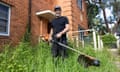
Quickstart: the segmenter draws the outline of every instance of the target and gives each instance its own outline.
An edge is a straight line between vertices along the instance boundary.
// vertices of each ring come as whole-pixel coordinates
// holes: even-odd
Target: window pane
[[[8,32],[8,21],[9,11],[9,7],[6,6],[2,4],[0,4],[0,33],[7,34]]]
[[[0,18],[7,19],[8,19],[8,12],[9,8],[1,4],[0,5]]]
[[[82,9],[82,0],[77,0],[78,7],[81,9]]]
[[[5,20],[1,20],[0,18],[0,32],[3,33],[7,32],[7,23],[9,23]]]

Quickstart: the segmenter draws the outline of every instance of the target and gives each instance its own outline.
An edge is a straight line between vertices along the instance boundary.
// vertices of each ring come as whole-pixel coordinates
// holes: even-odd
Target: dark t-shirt
[[[64,29],[67,23],[68,24],[69,24],[68,19],[67,17],[63,16],[56,18],[52,20],[51,24],[51,28],[53,28],[53,36],[55,36],[55,35],[63,30],[64,30]],[[66,33],[62,35],[62,39],[66,40],[67,38],[66,37]]]

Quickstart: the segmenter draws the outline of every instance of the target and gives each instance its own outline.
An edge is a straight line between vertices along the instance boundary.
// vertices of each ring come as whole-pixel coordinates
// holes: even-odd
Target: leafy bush
[[[116,43],[116,37],[115,39],[114,35],[110,34],[107,34],[103,36],[102,35],[102,39],[105,46],[107,46],[108,44],[108,46],[114,43]]]

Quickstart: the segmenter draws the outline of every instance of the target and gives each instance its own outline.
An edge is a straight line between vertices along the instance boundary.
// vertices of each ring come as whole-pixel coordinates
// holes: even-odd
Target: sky
[[[113,11],[113,6],[109,6],[110,7],[106,7],[105,10],[106,16],[109,23],[111,22],[114,23],[116,19],[115,18]],[[104,22],[104,18],[102,9],[100,7],[99,12],[99,13],[96,17],[101,19],[102,22]],[[109,5],[110,5],[110,0],[104,0],[108,6]],[[112,1],[113,1],[114,0],[112,0]]]
[[[115,20],[115,18],[113,12],[113,7],[111,6],[112,7],[107,8],[109,7],[105,8],[106,17],[109,23],[111,21],[114,22]],[[100,8],[99,11],[99,13],[96,17],[101,19],[103,23],[104,19],[103,12]]]

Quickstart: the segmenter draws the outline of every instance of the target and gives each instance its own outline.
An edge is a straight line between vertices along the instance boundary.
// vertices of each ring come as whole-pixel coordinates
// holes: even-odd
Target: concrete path
[[[109,49],[112,54],[115,58],[115,62],[114,62],[118,68],[119,70],[120,68],[120,54],[118,53],[118,49],[116,48],[114,49]]]

